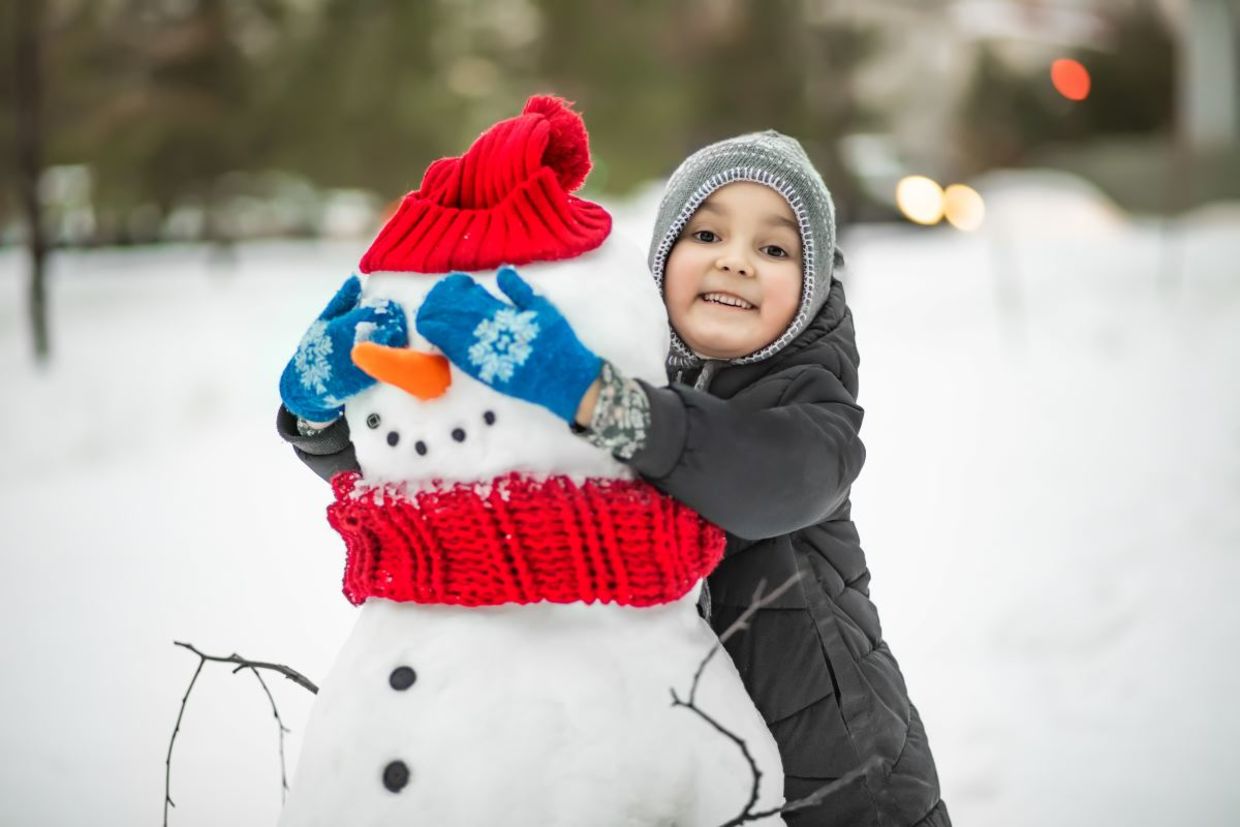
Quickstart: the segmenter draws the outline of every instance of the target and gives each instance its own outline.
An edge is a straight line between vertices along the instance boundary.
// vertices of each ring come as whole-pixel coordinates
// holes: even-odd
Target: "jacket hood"
[[[829,190],[798,141],[773,129],[741,135],[706,146],[688,157],[670,177],[657,213],[648,260],[649,268],[661,292],[667,259],[686,223],[711,194],[730,183],[745,181],[764,185],[782,195],[796,219],[801,245],[802,275],[801,296],[795,315],[779,336],[756,351],[727,360],[736,365],[765,361],[793,342],[823,307],[835,268],[842,265],[842,256],[836,245],[835,210]],[[693,352],[673,328],[667,364],[689,369],[702,363],[704,358]]]

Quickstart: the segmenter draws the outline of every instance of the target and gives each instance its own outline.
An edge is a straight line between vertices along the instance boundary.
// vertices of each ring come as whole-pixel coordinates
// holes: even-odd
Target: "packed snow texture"
[[[603,825],[610,827],[717,827],[744,812],[754,777],[742,753],[693,712],[669,703],[671,690],[688,699],[694,672],[717,640],[696,612],[696,589],[680,601],[653,607],[545,603],[471,608],[371,600],[360,609],[357,623],[321,688],[307,726],[299,770],[280,827],[393,827],[407,824],[560,827]],[[716,655],[703,672],[695,700],[700,709],[745,741],[763,776],[756,812],[774,809],[783,801],[783,780],[777,747],[729,659]],[[392,795],[381,783],[383,769],[398,758],[411,774],[407,786]],[[414,685],[396,692],[388,683],[394,667],[409,664],[418,674]],[[753,823],[759,827],[784,823],[773,816]]]
[[[959,825],[1230,825],[1240,813],[1238,766],[1240,671],[1230,653],[1240,649],[1240,383],[1240,214],[1228,207],[1167,226],[1130,222],[1107,234],[1039,232],[1026,241],[1018,224],[997,235],[867,227],[845,234],[846,282],[858,329],[868,462],[854,490],[854,515],[873,571],[872,594],[927,728],[953,818]],[[45,372],[32,367],[24,309],[24,263],[18,250],[0,250],[0,362],[9,399],[3,410],[0,516],[7,531],[0,595],[0,740],[5,746],[0,795],[4,823],[47,826],[158,824],[169,735],[197,659],[171,642],[191,641],[207,652],[281,661],[321,682],[358,616],[339,592],[344,548],[323,517],[331,493],[274,434],[277,378],[300,335],[355,264],[361,244],[262,243],[239,249],[234,267],[190,247],[63,253],[53,259],[50,290],[56,360]],[[173,759],[171,825],[272,825],[280,809],[278,734],[268,701],[253,676],[208,663],[191,697]],[[312,695],[277,676],[267,678],[286,724],[289,772],[300,748]],[[647,202],[617,213],[618,225],[642,239],[652,217]]]

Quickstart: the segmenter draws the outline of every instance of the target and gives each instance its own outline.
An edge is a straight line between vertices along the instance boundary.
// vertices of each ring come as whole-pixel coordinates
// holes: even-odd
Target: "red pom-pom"
[[[540,114],[546,118],[550,127],[550,137],[542,158],[543,162],[555,170],[560,184],[567,192],[573,192],[583,183],[591,168],[587,131],[581,115],[571,109],[572,102],[554,95],[535,95],[528,99],[522,114]]]

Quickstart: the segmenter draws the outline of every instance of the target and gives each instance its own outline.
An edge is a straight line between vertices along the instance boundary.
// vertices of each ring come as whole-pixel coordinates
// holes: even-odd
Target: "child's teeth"
[[[712,293],[704,296],[706,300],[731,306],[738,307],[744,309],[751,309],[752,305],[740,299],[722,294]]]

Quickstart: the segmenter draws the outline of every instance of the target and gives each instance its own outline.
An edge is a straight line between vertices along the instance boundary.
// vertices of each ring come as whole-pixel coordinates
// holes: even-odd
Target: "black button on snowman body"
[[[399,760],[390,761],[385,767],[382,778],[385,788],[393,793],[400,792],[407,784],[411,774],[407,764]],[[411,667],[403,665],[394,669],[389,676],[389,684],[393,690],[404,691],[410,688],[416,681],[416,673]]]
[[[394,793],[398,792],[406,786],[410,777],[410,771],[407,765],[403,761],[395,760],[386,765],[383,772],[383,783],[386,789]]]

